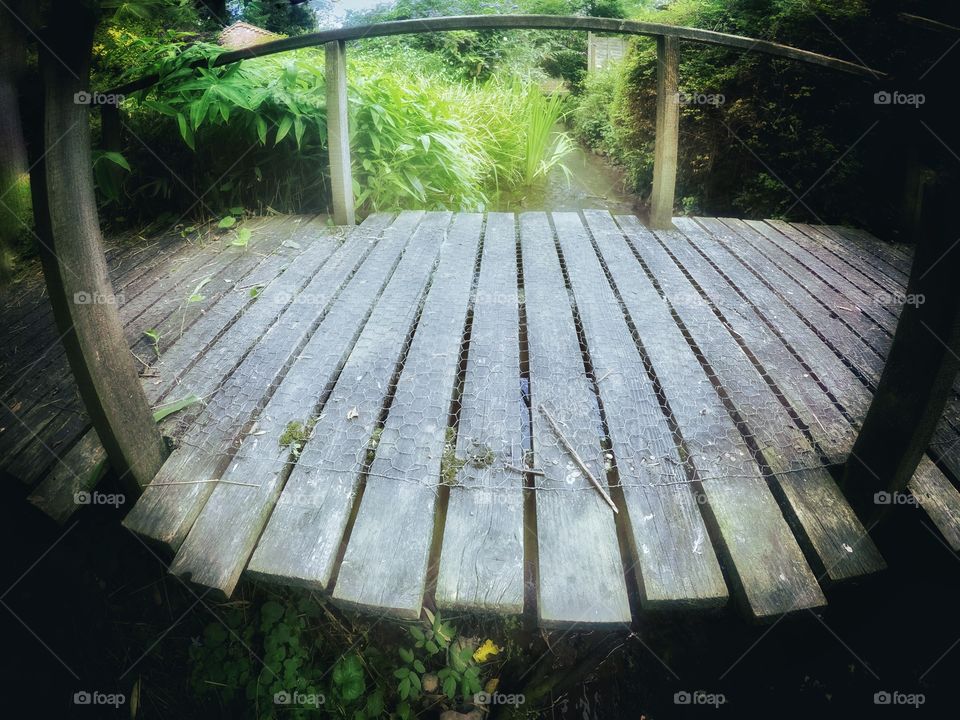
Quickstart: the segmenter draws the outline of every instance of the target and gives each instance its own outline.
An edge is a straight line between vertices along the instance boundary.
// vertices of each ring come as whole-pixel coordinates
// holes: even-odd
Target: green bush
[[[159,206],[189,207],[203,190],[202,207],[212,213],[233,206],[284,211],[319,211],[325,208],[327,185],[325,81],[323,52],[311,49],[251,60],[221,68],[208,67],[221,48],[173,38],[167,43],[143,43],[142,64],[132,75],[158,71],[161,82],[125,105],[132,140],[126,160],[132,169],[121,194],[101,184],[104,199],[117,199],[118,208],[156,214]],[[438,56],[394,45],[387,54],[381,44],[375,50],[351,52],[349,71],[350,118],[356,198],[362,210],[413,208],[479,210],[497,193],[537,181],[571,148],[565,135],[552,132],[561,110],[559,101],[547,101],[534,84],[515,79],[465,82],[456,79]],[[203,65],[193,70],[185,65],[199,59]]]

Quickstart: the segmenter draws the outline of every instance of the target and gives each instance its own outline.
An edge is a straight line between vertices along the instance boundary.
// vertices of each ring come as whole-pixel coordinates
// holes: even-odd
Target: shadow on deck
[[[678,218],[675,231],[649,231],[632,216],[589,210],[579,213],[375,215],[349,231],[328,226],[325,218],[279,216],[249,220],[252,238],[247,248],[230,245],[230,238],[167,239],[109,251],[116,298],[88,298],[90,302],[117,301],[150,403],[167,410],[190,396],[201,398],[160,421],[177,448],[124,521],[129,528],[176,551],[172,571],[228,596],[242,576],[327,590],[340,603],[416,618],[427,595],[439,606],[512,613],[534,606],[542,624],[631,622],[631,597],[642,607],[715,607],[735,597],[752,617],[765,618],[825,604],[821,586],[879,571],[885,563],[829,473],[848,456],[889,350],[909,270],[910,252],[854,230],[778,222]],[[84,502],[99,502],[94,490],[104,453],[83,411],[40,286],[25,284],[4,308],[2,471],[22,483],[32,502],[62,523]],[[954,550],[960,548],[960,495],[943,471],[960,478],[960,406],[954,394],[906,496],[878,496],[877,502],[920,504]]]

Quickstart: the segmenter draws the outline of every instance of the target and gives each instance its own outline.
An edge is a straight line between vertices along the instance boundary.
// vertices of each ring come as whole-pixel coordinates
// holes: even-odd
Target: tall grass
[[[541,181],[572,147],[567,135],[553,131],[563,112],[560,96],[545,97],[535,85],[514,78],[475,82],[457,80],[427,53],[400,48],[391,53],[351,53],[349,71],[349,101],[356,202],[364,210],[383,210],[404,208],[481,210],[499,193]],[[162,127],[173,128],[192,153],[173,152],[161,156],[177,175],[201,184],[209,177],[218,178],[210,198],[224,207],[240,204],[290,211],[313,210],[326,191],[326,115],[323,53],[311,49],[249,61],[223,68],[186,69],[183,62],[218,49],[172,44],[164,49],[154,49],[137,73],[159,69],[163,78],[156,88],[128,103],[132,125],[148,137],[137,136],[147,147],[164,138]],[[128,194],[157,193],[162,171],[142,150],[131,162],[132,172],[126,183]]]

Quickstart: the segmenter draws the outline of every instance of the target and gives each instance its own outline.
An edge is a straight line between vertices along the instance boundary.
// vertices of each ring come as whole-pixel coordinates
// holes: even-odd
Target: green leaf
[[[411,685],[411,681],[409,675],[401,680],[398,686],[398,692],[401,699],[405,700],[409,697],[410,693]]]
[[[424,664],[417,658],[413,663],[413,667],[417,672],[422,674],[426,672]]]
[[[417,640],[421,642],[425,640],[425,636],[423,631],[417,626],[411,626],[410,631],[411,635]]]
[[[443,683],[443,693],[451,700],[455,699],[456,693],[456,681],[452,675],[446,678]]]
[[[153,416],[155,422],[159,422],[170,415],[201,401],[199,397],[194,394],[190,394],[178,400],[161,405],[154,409]]]
[[[293,118],[287,114],[281,120],[279,124],[275,140],[275,145],[279,143],[289,132],[293,124]]]
[[[121,153],[114,151],[105,151],[100,157],[113,163],[129,172],[131,169],[130,165]]]
[[[227,215],[222,218],[218,223],[218,227],[224,229],[229,228],[236,224],[236,218],[231,215]]]
[[[283,616],[284,610],[283,606],[275,601],[272,600],[265,602],[261,609],[261,619],[262,627],[267,628],[274,624]]]
[[[400,657],[407,663],[412,663],[414,660],[414,655],[412,651],[407,648],[401,647],[398,650]]]
[[[153,100],[144,100],[142,104],[147,107],[166,116],[175,117],[178,115],[177,110],[168,104]]]
[[[265,145],[267,141],[268,126],[266,121],[263,117],[258,115],[256,118],[256,127],[259,140],[261,145]]]
[[[429,654],[433,655],[439,652],[439,648],[435,642],[431,640],[429,640],[425,643],[425,647]]]

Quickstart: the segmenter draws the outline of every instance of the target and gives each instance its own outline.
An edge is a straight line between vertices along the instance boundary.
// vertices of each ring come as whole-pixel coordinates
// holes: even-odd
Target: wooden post
[[[941,416],[960,363],[960,297],[955,288],[960,273],[960,252],[952,222],[954,215],[950,211],[955,203],[948,182],[940,187],[931,188],[926,198],[921,240],[917,246],[904,301],[893,342],[875,395],[844,471],[841,487],[866,524],[884,509],[872,501],[877,491],[896,492],[906,487],[931,439],[934,428]]]
[[[166,458],[167,450],[142,389],[120,320],[117,298],[110,283],[99,228],[90,153],[89,107],[77,100],[88,88],[94,19],[86,3],[57,2],[51,10],[49,27],[40,49],[40,66],[44,84],[42,145],[31,143],[33,167],[31,177],[35,219],[45,278],[66,354],[87,410],[114,469],[118,472],[126,492],[134,496],[152,479]]]
[[[679,92],[678,88],[679,60],[678,39],[671,36],[657,36],[657,92],[654,170],[651,197],[650,226],[654,229],[673,229],[672,223],[678,156],[679,126]]]
[[[344,40],[325,43],[325,62],[328,146],[334,219],[337,225],[355,225],[355,219],[349,133],[345,45]]]

